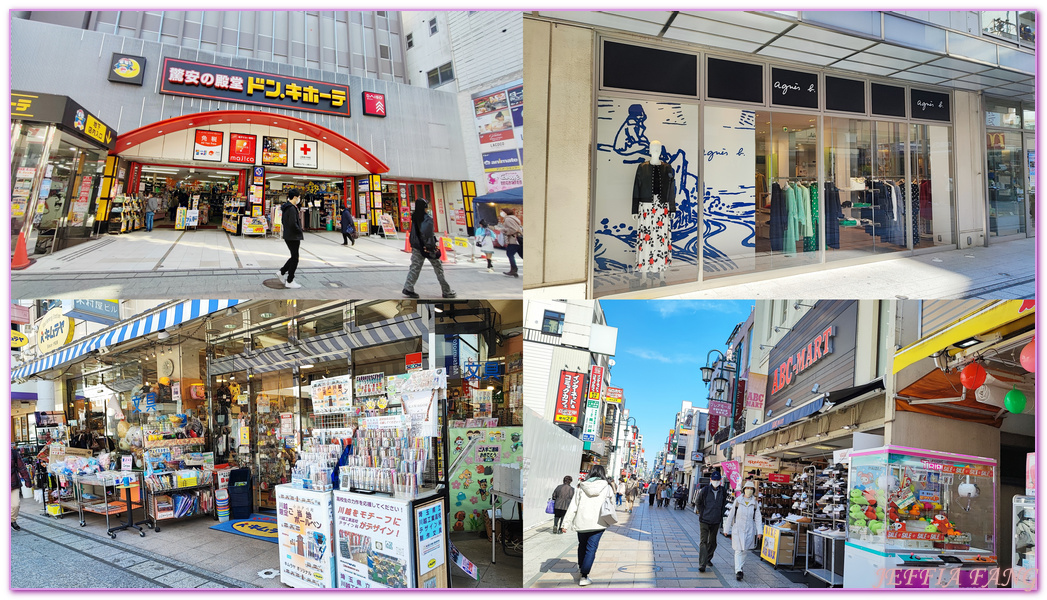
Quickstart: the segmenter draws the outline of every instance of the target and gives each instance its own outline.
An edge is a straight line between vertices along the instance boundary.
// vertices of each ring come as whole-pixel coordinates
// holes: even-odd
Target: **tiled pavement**
[[[721,534],[711,568],[702,573],[698,571],[700,532],[697,515],[690,510],[650,507],[644,495],[631,514],[619,509],[619,523],[609,529],[602,538],[590,578],[595,588],[767,588],[806,587],[802,584],[792,582],[753,552],[747,556],[744,581],[736,581],[734,574],[734,558],[730,540]],[[577,539],[576,534],[554,535],[550,523],[533,528],[525,534],[524,587],[537,588],[578,588]]]
[[[159,228],[150,233],[142,231],[118,236],[106,236],[45,256],[34,256],[36,262],[25,270],[12,272],[12,292],[15,298],[51,297],[74,293],[81,297],[155,298],[172,297],[214,298],[241,297],[264,298],[341,298],[380,299],[400,297],[411,255],[403,252],[404,240],[386,240],[376,237],[361,238],[353,247],[343,247],[338,232],[308,232],[301,248],[301,257],[296,279],[303,287],[299,290],[275,289],[266,286],[266,279],[276,281],[274,273],[287,259],[287,249],[282,240],[231,236],[220,230],[181,231]],[[448,281],[461,298],[520,298],[522,291],[521,279],[502,276],[509,266],[504,251],[496,250],[494,260],[495,273],[488,273],[484,261],[470,262],[468,255],[444,266]],[[440,297],[440,289],[431,267],[426,264],[415,291],[427,298]]]
[[[97,532],[104,529],[104,519],[99,519],[102,525],[89,521],[88,527],[80,528],[75,514],[58,521],[34,514],[27,514],[24,509],[19,518],[21,532],[12,531],[11,550],[11,585],[12,589],[48,588],[253,588],[258,586],[229,575],[213,572],[172,558],[166,554],[128,543],[132,540],[159,539],[165,532],[141,538],[137,533],[119,533],[115,541]],[[167,537],[165,545],[168,551],[178,545],[177,537]]]

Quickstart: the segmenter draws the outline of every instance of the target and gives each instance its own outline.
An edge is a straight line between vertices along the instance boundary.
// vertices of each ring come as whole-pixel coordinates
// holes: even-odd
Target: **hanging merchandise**
[[[1035,344],[1035,337],[1030,342],[1023,347],[1020,354],[1020,363],[1025,370],[1031,373],[1035,372],[1036,363]]]
[[[985,383],[986,377],[986,372],[980,363],[971,363],[964,367],[960,374],[961,385],[970,390],[974,390],[979,388]]]

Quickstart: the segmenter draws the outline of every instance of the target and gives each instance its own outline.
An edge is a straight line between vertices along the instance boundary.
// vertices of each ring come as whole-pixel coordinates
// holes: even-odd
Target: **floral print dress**
[[[652,189],[655,201],[650,203],[641,203],[638,218],[638,225],[636,247],[636,271],[646,273],[660,273],[671,267],[671,242],[672,238],[671,223],[673,216],[670,212],[668,203],[662,201],[661,180],[658,169],[652,169]]]

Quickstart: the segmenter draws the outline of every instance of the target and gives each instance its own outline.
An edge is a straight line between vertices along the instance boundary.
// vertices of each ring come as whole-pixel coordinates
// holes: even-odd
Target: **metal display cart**
[[[163,521],[174,521],[209,515],[217,522],[218,518],[214,493],[214,479],[212,472],[206,471],[206,483],[202,483],[192,486],[151,488],[146,485],[146,525],[159,534],[161,530],[159,523]],[[158,497],[175,495],[196,495],[197,506],[191,513],[178,516],[173,505],[171,510],[160,510],[157,503]],[[200,510],[200,505],[203,501],[202,494],[207,493],[209,499],[205,502],[209,508],[205,510]]]
[[[841,564],[844,558],[844,546],[846,541],[844,537],[814,530],[807,530],[807,546],[810,551],[806,554],[805,573],[825,582],[831,587],[843,586],[843,578]],[[812,555],[819,544],[823,545],[822,560],[814,563],[819,567],[812,568]]]
[[[127,475],[127,472],[100,472],[95,474],[74,476],[75,505],[80,519],[80,527],[86,526],[85,516],[87,513],[104,515],[106,519],[106,525],[111,537],[115,537],[111,520],[111,516],[120,515],[127,510],[142,506],[140,494],[138,503],[131,498],[129,488],[125,500],[120,500],[116,488],[118,479]],[[100,489],[101,493],[85,493],[84,488]],[[70,508],[68,502],[59,502],[63,507]],[[112,488],[115,499],[110,498],[109,488]],[[139,473],[133,472],[137,478]]]

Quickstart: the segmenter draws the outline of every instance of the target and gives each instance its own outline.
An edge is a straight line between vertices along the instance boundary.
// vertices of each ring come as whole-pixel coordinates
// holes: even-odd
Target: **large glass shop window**
[[[915,124],[910,126],[910,152],[912,181],[909,187],[912,200],[912,212],[916,220],[913,235],[914,248],[924,248],[942,245],[947,246],[954,245],[953,191],[953,179],[951,171],[951,127]]]
[[[989,132],[987,153],[988,159],[988,193],[990,220],[990,236],[1006,236],[1026,233],[1026,208],[1022,137],[1021,132]]]
[[[594,295],[600,296],[648,288],[696,281],[698,258],[697,238],[700,201],[698,139],[698,107],[677,102],[600,97],[598,101],[594,249]],[[662,145],[656,163],[652,165],[652,150],[658,144]]]
[[[818,237],[819,201],[817,178],[817,117],[810,115],[714,107],[707,107],[704,132],[706,176],[705,180],[703,226],[704,276],[710,278],[818,263]]]
[[[913,226],[913,212],[908,204],[911,191],[905,182],[904,131],[899,123],[828,117],[824,121],[826,166],[826,181],[824,193],[825,229],[827,260],[842,260],[862,257],[869,254],[907,250],[909,232]]]

